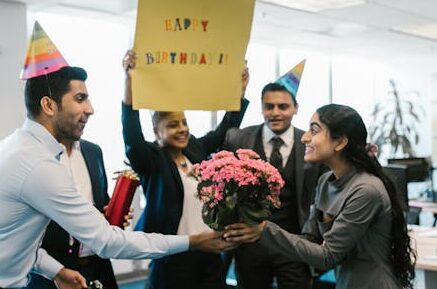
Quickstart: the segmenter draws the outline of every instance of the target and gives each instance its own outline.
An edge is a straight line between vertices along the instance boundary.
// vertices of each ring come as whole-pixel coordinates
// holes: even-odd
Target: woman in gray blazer
[[[285,254],[294,260],[304,262],[316,268],[325,270],[336,268],[337,289],[379,288],[383,289],[406,288],[413,288],[414,270],[414,253],[411,248],[402,209],[397,199],[394,185],[382,171],[381,167],[374,155],[370,153],[366,143],[367,131],[361,117],[355,110],[347,106],[332,104],[319,108],[311,119],[310,128],[302,137],[302,141],[305,145],[305,161],[326,164],[332,171],[321,176],[317,188],[316,197],[310,216],[303,229],[303,236],[288,233],[269,221],[260,240],[274,254]],[[240,225],[230,225],[231,230],[224,235],[230,240],[245,240],[243,235],[254,228]],[[256,230],[265,226],[261,224]]]

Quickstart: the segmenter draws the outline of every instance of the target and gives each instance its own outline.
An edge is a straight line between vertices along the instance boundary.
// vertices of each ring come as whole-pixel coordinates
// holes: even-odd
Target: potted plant
[[[369,129],[370,140],[379,147],[378,156],[384,151],[388,153],[388,157],[400,157],[408,158],[417,156],[414,147],[420,142],[419,127],[422,120],[421,118],[424,114],[422,107],[416,101],[419,96],[419,91],[410,91],[401,96],[399,94],[394,80],[389,80],[391,89],[388,93],[389,97],[388,100],[384,100],[376,104],[371,114],[373,121]]]

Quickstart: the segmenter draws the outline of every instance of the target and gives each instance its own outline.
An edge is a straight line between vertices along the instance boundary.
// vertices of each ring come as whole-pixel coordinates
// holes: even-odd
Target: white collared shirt
[[[77,191],[80,192],[83,198],[88,201],[92,204],[94,204],[94,201],[91,181],[88,169],[84,158],[82,154],[79,141],[75,141],[72,145],[70,155],[68,155],[67,150],[65,146],[61,144],[63,146],[64,150],[60,157],[60,162],[65,166],[72,177],[74,181]],[[85,246],[81,242],[79,250],[79,257],[84,257],[96,254],[91,250],[91,249]],[[70,236],[70,240],[71,244],[74,241],[72,236]]]
[[[80,145],[80,141],[75,141],[72,146],[72,149],[70,155],[68,155],[65,146],[62,145],[65,151],[61,154],[60,161],[67,169],[73,179],[77,189],[85,199],[89,201],[94,204],[91,181],[86,163],[81,151]]]
[[[280,152],[282,156],[283,161],[282,165],[284,168],[286,164],[289,157],[294,144],[294,127],[291,125],[286,131],[279,135],[275,134],[268,126],[264,124],[262,132],[262,138],[264,150],[267,160],[271,161],[270,160],[270,156],[273,149],[273,145],[271,141],[273,137],[278,137],[282,139],[284,143],[280,148]]]
[[[146,258],[156,258],[189,250],[189,236],[182,236],[155,234],[147,234],[140,232],[124,231],[118,227],[110,226],[102,214],[80,195],[66,169],[59,161],[59,156],[62,152],[62,147],[44,126],[27,118],[23,127],[0,142],[0,253],[0,288],[24,288],[28,282],[28,276],[31,270],[52,279],[63,266],[49,256],[44,250],[38,249],[48,222],[52,219],[103,258],[141,259]]]
[[[203,221],[202,214],[202,210],[203,204],[201,200],[196,197],[198,182],[192,175],[184,173],[179,167],[178,169],[179,173],[182,181],[184,194],[183,205],[182,213],[177,232],[177,235],[182,235],[197,234],[201,232],[211,230]],[[192,164],[186,157],[185,160],[189,172],[192,168]]]

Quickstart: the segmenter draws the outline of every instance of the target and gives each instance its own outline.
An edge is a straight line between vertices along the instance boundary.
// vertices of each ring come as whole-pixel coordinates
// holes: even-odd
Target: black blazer
[[[315,190],[319,176],[326,171],[326,167],[319,165],[313,165],[304,161],[304,156],[305,148],[301,140],[301,138],[304,132],[300,129],[294,128],[294,154],[290,154],[288,161],[292,158],[294,158],[296,166],[294,179],[296,183],[298,218],[300,229],[302,229],[305,221],[308,219],[310,207],[314,200]],[[230,129],[227,133],[224,145],[224,149],[235,151],[240,148],[249,149],[254,149],[257,138],[263,128],[263,124],[259,125],[247,127],[243,129]],[[263,156],[264,152],[260,155]]]
[[[86,164],[92,185],[92,190],[94,201],[94,205],[98,210],[103,212],[103,207],[109,203],[109,197],[107,193],[107,179],[103,159],[102,150],[98,145],[84,140],[80,140],[80,148]],[[48,253],[50,255],[61,263],[67,268],[78,270],[77,260],[78,256],[78,246],[74,246],[72,251],[70,254],[70,235],[61,227],[56,222],[51,221],[47,228],[41,247],[45,249]],[[32,276],[31,281],[26,288],[33,288],[37,289],[48,288],[46,280],[35,277]],[[110,260],[104,260],[104,266],[107,274],[111,274],[114,276],[111,265]],[[114,279],[114,285],[110,288],[117,288]]]
[[[139,175],[141,179],[142,188],[146,198],[146,205],[136,229],[146,232],[154,232],[166,234],[176,234],[182,214],[183,200],[184,195],[182,182],[176,165],[170,156],[155,143],[146,141],[142,133],[139,117],[139,112],[135,110],[129,105],[122,104],[122,114],[123,134],[125,145],[126,154],[132,167]],[[187,147],[183,152],[186,157],[194,164],[206,159],[221,146],[224,140],[226,132],[229,128],[236,127],[240,125],[248,104],[248,100],[243,100],[241,106],[241,110],[237,112],[230,112],[226,113],[222,121],[218,127],[201,138],[197,138],[191,135]]]

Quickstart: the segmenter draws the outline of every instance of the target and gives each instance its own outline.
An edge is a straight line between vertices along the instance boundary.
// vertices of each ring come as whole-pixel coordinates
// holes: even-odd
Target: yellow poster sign
[[[241,83],[241,73],[245,65],[244,59],[250,34],[250,30],[253,16],[254,0],[139,0],[134,49],[137,55],[136,69],[133,70],[133,108],[146,108],[164,111],[197,110],[238,110],[240,105]]]

